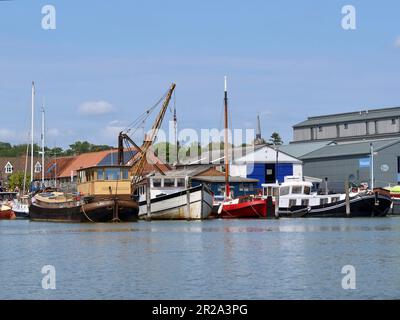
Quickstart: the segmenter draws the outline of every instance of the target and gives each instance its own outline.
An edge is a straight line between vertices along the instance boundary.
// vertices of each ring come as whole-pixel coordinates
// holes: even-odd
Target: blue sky
[[[177,83],[176,98],[180,128],[220,128],[222,124],[223,75],[229,77],[230,116],[233,128],[254,128],[257,112],[261,114],[263,136],[267,137],[274,131],[278,131],[287,143],[292,137],[291,126],[309,116],[330,113],[400,105],[400,48],[395,45],[400,35],[400,3],[396,1],[250,1],[138,1],[16,0],[0,3],[0,106],[2,113],[0,120],[0,141],[25,142],[29,125],[30,84],[33,79],[37,85],[37,104],[45,100],[47,116],[47,144],[66,146],[76,140],[88,140],[94,143],[115,144],[117,130],[132,121],[164,93],[172,81]],[[341,28],[341,7],[347,4],[355,6],[357,14],[357,30],[347,32]],[[57,15],[57,30],[44,31],[41,27],[42,7],[47,4],[55,5]],[[99,102],[105,110],[104,114],[90,115],[90,103]],[[79,111],[82,105],[89,106],[86,113]],[[171,113],[167,113],[166,120],[172,119]]]

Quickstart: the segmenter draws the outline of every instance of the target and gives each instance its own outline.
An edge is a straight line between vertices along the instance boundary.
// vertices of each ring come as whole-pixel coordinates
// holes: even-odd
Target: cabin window
[[[122,179],[124,180],[128,180],[129,178],[129,174],[128,169],[122,169],[121,171],[122,175]]]
[[[295,194],[301,194],[302,192],[302,186],[293,186],[292,189],[292,193]]]
[[[323,127],[321,126],[318,127],[319,132],[322,132],[323,131]]]
[[[161,179],[153,179],[153,187],[161,187]]]
[[[290,190],[290,187],[282,187],[280,193],[283,197],[283,195],[288,195]]]
[[[305,186],[304,189],[304,194],[309,195],[311,191],[311,188],[307,186]]]
[[[339,197],[332,197],[331,202],[333,203],[337,203],[339,201]]]
[[[183,178],[178,178],[177,181],[177,187],[184,187],[185,185],[185,179]]]
[[[13,167],[10,162],[8,162],[5,167],[5,172],[6,174],[10,174],[13,173]]]
[[[344,124],[344,129],[348,129],[348,124],[346,124],[348,123]]]
[[[329,204],[328,203],[328,198],[321,198],[320,200],[320,204],[323,205]]]
[[[34,173],[40,173],[42,170],[42,164],[41,166],[40,162],[37,162],[35,165],[34,171],[36,172]]]
[[[175,185],[175,179],[166,178],[168,179],[164,179],[164,187],[174,187]]]
[[[104,180],[104,173],[103,169],[97,169],[97,180]]]
[[[394,119],[391,120],[392,125],[395,125],[396,124],[396,120]]]
[[[296,205],[296,199],[290,199],[289,202],[289,207],[297,206]]]
[[[301,205],[304,206],[308,206],[309,204],[309,199],[302,199],[301,201]]]
[[[79,178],[81,183],[87,182],[86,181],[86,172],[84,171],[80,171],[79,174]]]
[[[249,184],[248,186],[248,190],[252,192],[253,190],[254,192],[254,185],[253,184]]]
[[[105,171],[105,180],[119,180],[120,176],[120,169],[118,168],[106,168]]]

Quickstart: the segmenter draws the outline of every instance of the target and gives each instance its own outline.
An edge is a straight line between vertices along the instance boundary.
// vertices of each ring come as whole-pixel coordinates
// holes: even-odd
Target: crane
[[[146,164],[146,156],[154,142],[157,136],[173,93],[176,86],[176,84],[172,83],[165,97],[162,107],[157,116],[151,130],[145,136],[143,144],[139,147],[126,133],[120,132],[118,139],[118,161],[119,165],[124,165],[124,153],[123,142],[126,141],[132,144],[137,151],[137,153],[128,161],[127,165],[132,167],[130,171],[132,178],[132,186],[131,191],[132,195],[135,191],[138,183],[142,179],[142,175]]]

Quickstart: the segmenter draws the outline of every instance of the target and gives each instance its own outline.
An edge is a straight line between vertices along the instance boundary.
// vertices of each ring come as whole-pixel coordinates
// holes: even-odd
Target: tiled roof
[[[5,173],[5,167],[8,162],[13,166],[13,173],[20,171],[24,173],[25,167],[26,156],[21,156],[19,157],[0,157],[0,180],[4,179],[9,175]],[[27,166],[28,174],[30,174],[31,158],[29,155]],[[41,163],[41,158],[37,157],[34,157],[34,162],[33,160],[34,167],[37,162]],[[34,179],[40,178],[41,177],[41,173],[34,173]]]
[[[71,177],[71,171],[75,176],[77,170],[84,168],[93,166],[97,166],[105,157],[114,150],[106,150],[108,151],[93,152],[89,153],[85,153],[74,157],[73,161],[72,161],[61,170],[57,176],[61,178]]]

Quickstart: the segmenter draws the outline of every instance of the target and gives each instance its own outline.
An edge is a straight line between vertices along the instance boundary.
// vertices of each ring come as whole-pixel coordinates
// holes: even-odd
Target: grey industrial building
[[[400,107],[394,108],[377,109],[366,111],[345,113],[313,117],[293,126],[293,140],[290,144],[281,146],[280,150],[303,161],[303,175],[323,179],[327,178],[329,190],[339,192],[344,191],[344,184],[346,179],[355,184],[367,183],[371,187],[371,164],[373,163],[374,180],[373,187],[382,187],[400,184]],[[370,154],[373,149],[373,158]]]
[[[367,139],[380,139],[400,136],[400,106],[393,108],[389,108],[369,110],[312,117],[293,126],[293,143],[321,141],[325,140],[346,141],[353,141]]]

